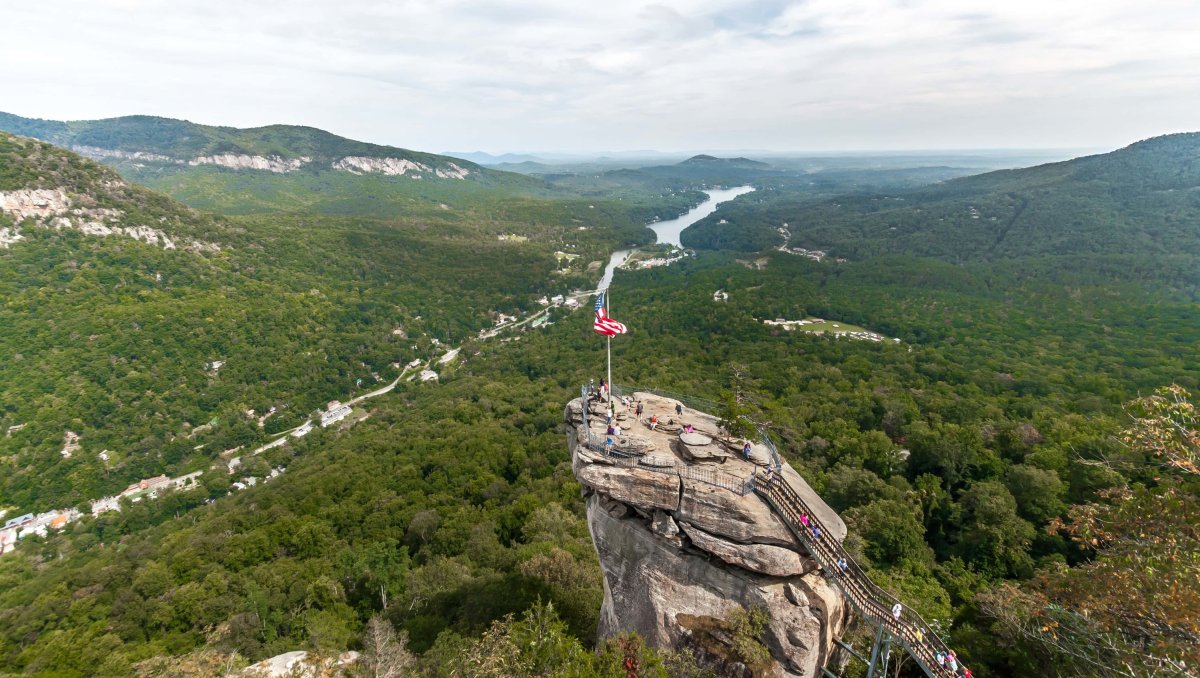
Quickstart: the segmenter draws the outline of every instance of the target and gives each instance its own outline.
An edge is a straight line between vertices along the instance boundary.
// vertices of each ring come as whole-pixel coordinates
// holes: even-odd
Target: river
[[[704,191],[709,198],[683,215],[674,219],[654,223],[649,225],[657,237],[656,242],[669,244],[681,247],[681,233],[684,229],[716,211],[717,207],[722,203],[732,200],[736,197],[755,190],[751,185],[725,189],[713,189]],[[633,249],[622,249],[614,252],[611,256],[597,289],[604,290],[610,285],[615,270],[628,258]]]

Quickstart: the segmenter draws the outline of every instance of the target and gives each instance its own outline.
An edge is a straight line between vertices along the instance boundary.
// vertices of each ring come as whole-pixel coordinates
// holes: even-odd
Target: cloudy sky
[[[650,3],[627,0],[388,0],[42,0],[7,4],[0,11],[0,110],[32,117],[84,119],[143,113],[242,127],[282,122],[317,126],[353,138],[425,150],[492,151],[767,149],[785,151],[1020,148],[1112,148],[1161,133],[1200,130],[1200,3],[1193,0],[987,0],[670,0]]]

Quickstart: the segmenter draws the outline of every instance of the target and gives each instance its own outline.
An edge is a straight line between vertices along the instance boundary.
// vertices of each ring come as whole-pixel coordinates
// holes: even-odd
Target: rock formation
[[[310,157],[286,158],[276,155],[267,157],[254,155],[225,153],[206,156],[199,156],[188,161],[188,165],[194,166],[203,165],[213,165],[233,169],[244,169],[263,170],[278,173],[286,173],[298,170],[305,164],[312,161]]]
[[[26,220],[42,228],[58,230],[71,229],[93,236],[120,236],[130,238],[166,249],[177,249],[177,242],[160,229],[142,225],[122,226],[118,223],[126,216],[121,210],[110,208],[75,206],[71,197],[62,189],[22,189],[13,191],[0,192],[0,213],[6,214],[19,225]],[[0,248],[6,248],[23,238],[18,228],[0,228]],[[191,240],[182,243],[184,248],[196,252],[220,252],[220,246],[214,243]]]
[[[848,611],[839,593],[825,581],[817,564],[770,507],[745,485],[747,480],[763,473],[770,456],[756,445],[749,460],[743,459],[739,443],[737,454],[701,456],[692,453],[697,446],[680,444],[677,433],[649,429],[648,420],[653,413],[674,432],[687,423],[707,437],[722,439],[716,418],[690,410],[677,416],[674,401],[642,392],[634,396],[647,408],[640,422],[618,405],[618,420],[626,430],[613,442],[619,450],[637,450],[630,459],[606,455],[603,409],[593,402],[590,416],[591,432],[584,424],[584,402],[573,400],[565,410],[573,468],[587,498],[587,520],[604,575],[604,598],[597,635],[602,638],[634,630],[656,648],[695,650],[731,675],[750,675],[729,646],[725,621],[740,608],[762,608],[769,617],[761,639],[770,651],[773,665],[757,668],[760,674],[816,678],[847,622]],[[805,496],[836,539],[844,539],[846,526],[786,464],[780,476]]]

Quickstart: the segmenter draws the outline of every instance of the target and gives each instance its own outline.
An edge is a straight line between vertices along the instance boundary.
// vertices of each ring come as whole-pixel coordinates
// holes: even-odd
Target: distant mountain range
[[[884,254],[907,254],[935,257],[955,262],[1052,255],[1200,255],[1200,133],[1159,136],[1113,152],[1021,169],[995,171],[908,190],[862,192],[816,202],[792,194],[730,204],[684,233],[685,245],[755,250],[779,244],[785,228],[789,246],[826,250],[852,259]]]

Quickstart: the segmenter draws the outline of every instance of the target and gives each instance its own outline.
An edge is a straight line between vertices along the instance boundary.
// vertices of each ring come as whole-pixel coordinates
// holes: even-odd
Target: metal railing
[[[770,481],[756,484],[755,489],[780,516],[819,564],[829,580],[840,590],[862,617],[884,628],[908,652],[927,675],[936,677],[953,676],[954,672],[939,665],[936,660],[937,652],[949,652],[948,646],[916,612],[901,603],[897,598],[876,585],[862,568],[837,540],[832,538],[803,498],[787,483],[776,477]],[[898,621],[892,613],[893,606],[901,604],[902,612]],[[823,536],[816,538],[812,530],[813,525],[821,530]],[[809,526],[805,527],[802,518],[806,514]]]
[[[951,650],[920,615],[873,582],[865,571],[831,534],[796,490],[781,477],[782,459],[776,447],[763,428],[759,427],[760,441],[768,449],[773,472],[763,476],[754,475],[745,479],[714,469],[675,465],[657,468],[643,465],[638,467],[670,473],[726,489],[743,496],[754,491],[769,504],[819,564],[826,577],[842,592],[860,616],[887,631],[914,660],[927,675],[936,678],[947,678],[957,674],[936,662],[936,655]],[[582,407],[589,448],[621,464],[636,465],[639,452],[621,450],[617,444],[607,446],[607,438],[592,434],[588,420],[589,385],[582,388]],[[712,411],[720,406],[712,401],[654,389],[613,386],[613,394],[617,396],[645,392],[680,401],[687,407],[701,411]],[[896,604],[902,605],[900,619],[896,619],[892,612]],[[814,537],[813,526],[821,531],[822,537]],[[807,516],[807,527],[800,516]]]
[[[586,433],[586,445],[589,450],[605,457],[616,465],[643,469],[678,476],[683,479],[711,485],[744,496],[755,491],[755,475],[745,478],[719,469],[680,464],[673,460],[669,466],[641,464],[639,459],[645,455],[642,450],[623,447],[617,437],[612,437],[612,444],[609,443],[610,436],[597,434],[592,431],[589,418],[589,397],[592,393],[586,384],[581,390],[581,408],[584,429]]]
[[[708,413],[718,412],[721,406],[715,401],[665,390],[635,386],[626,386],[618,384],[612,384],[612,392],[614,396],[632,396],[638,392],[650,393],[662,397],[676,400],[691,409]],[[755,426],[759,436],[759,442],[767,448],[770,459],[770,465],[776,473],[782,468],[782,459],[776,447],[765,429],[761,426]]]

